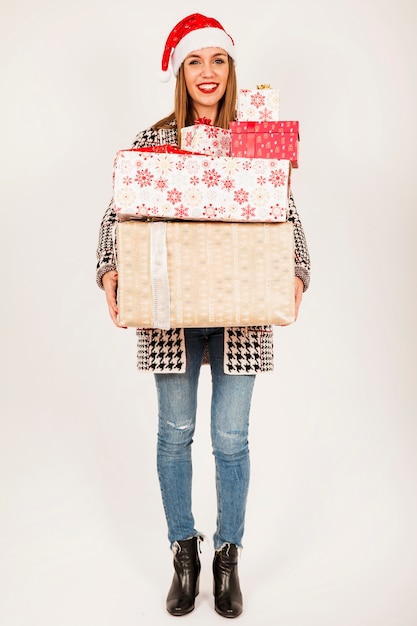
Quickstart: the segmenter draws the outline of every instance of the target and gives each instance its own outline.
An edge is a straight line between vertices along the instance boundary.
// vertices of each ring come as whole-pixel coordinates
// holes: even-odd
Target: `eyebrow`
[[[226,57],[228,56],[226,52],[221,52],[213,54],[211,58],[220,57]],[[198,54],[194,53],[190,53],[186,58],[186,59],[195,58],[202,58],[202,56]]]

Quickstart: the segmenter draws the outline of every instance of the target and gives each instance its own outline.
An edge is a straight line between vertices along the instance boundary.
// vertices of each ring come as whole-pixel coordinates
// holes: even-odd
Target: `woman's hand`
[[[295,279],[295,321],[297,320],[299,308],[302,300],[304,285],[302,281],[299,277],[296,276]]]
[[[297,320],[299,308],[301,303],[303,293],[304,285],[302,281],[299,277],[295,276],[295,313],[294,322]],[[279,325],[281,326],[287,326],[290,324],[288,323],[284,324]]]
[[[109,312],[111,318],[113,322],[117,327],[122,328],[126,328],[125,326],[121,326],[118,321],[118,311],[117,302],[116,295],[117,297],[118,274],[116,271],[112,270],[105,273],[102,278],[102,282],[104,289]]]

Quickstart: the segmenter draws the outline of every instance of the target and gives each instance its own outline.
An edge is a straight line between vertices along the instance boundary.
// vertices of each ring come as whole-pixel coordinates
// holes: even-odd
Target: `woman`
[[[168,536],[174,557],[174,575],[167,599],[167,610],[173,615],[184,615],[193,610],[199,587],[200,562],[198,551],[201,533],[195,528],[191,500],[191,447],[195,424],[198,378],[202,363],[210,363],[212,376],[211,432],[216,469],[217,509],[217,525],[214,537],[215,550],[213,563],[215,610],[224,617],[237,617],[242,611],[242,598],[238,574],[238,551],[242,546],[246,503],[249,481],[248,425],[252,394],[256,373],[272,369],[272,331],[270,327],[246,328],[201,328],[164,330],[152,329],[138,329],[138,369],[154,372],[157,390],[159,421],[157,456],[158,474],[168,529]],[[235,45],[232,39],[215,19],[193,13],[174,27],[167,40],[162,62],[163,78],[169,78],[169,62],[177,79],[174,112],[150,128],[138,134],[133,144],[134,148],[164,144],[178,145],[179,129],[191,125],[199,118],[209,118],[215,126],[227,128],[236,115]],[[110,316],[117,327],[117,273],[114,261],[112,231],[116,216],[112,202],[102,220],[97,258],[97,282],[105,291]],[[294,224],[296,258],[295,295],[296,313],[309,282],[309,255],[302,227],[291,196],[289,218]]]

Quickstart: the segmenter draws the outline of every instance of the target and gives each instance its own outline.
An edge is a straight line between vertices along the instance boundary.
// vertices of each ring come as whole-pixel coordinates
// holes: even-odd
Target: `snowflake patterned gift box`
[[[237,119],[240,121],[275,121],[279,120],[279,90],[272,89],[268,86],[259,86],[256,90],[246,89],[240,89],[238,93],[237,104]]]
[[[236,121],[237,122],[230,122],[231,136],[231,155],[238,157],[256,157],[282,159],[287,159],[291,161],[292,167],[298,167],[299,149],[299,121],[258,122]]]
[[[114,205],[119,221],[130,219],[157,218],[193,220],[272,222],[286,221],[288,206],[290,164],[288,160],[204,156],[179,150],[173,147],[158,146],[156,150],[140,149],[120,150],[116,156],[114,170]],[[164,153],[164,147],[170,150]]]
[[[225,327],[286,324],[294,321],[294,235],[292,223],[238,223],[195,221],[157,221],[129,220],[117,223],[116,242],[117,251],[119,323],[124,326],[146,328],[209,327]]]
[[[181,148],[187,151],[200,153],[206,155],[217,156],[230,156],[231,130],[225,129],[211,125],[210,120],[202,119],[196,120],[196,123],[192,126],[181,128]]]

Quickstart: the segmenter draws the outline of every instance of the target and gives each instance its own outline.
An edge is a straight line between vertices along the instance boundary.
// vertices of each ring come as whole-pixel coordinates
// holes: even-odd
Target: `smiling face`
[[[229,71],[229,66],[228,55],[223,49],[211,47],[194,51],[187,56],[184,62],[184,76],[187,89],[190,99],[198,117],[205,117],[215,121],[217,114],[219,102],[225,93]]]

